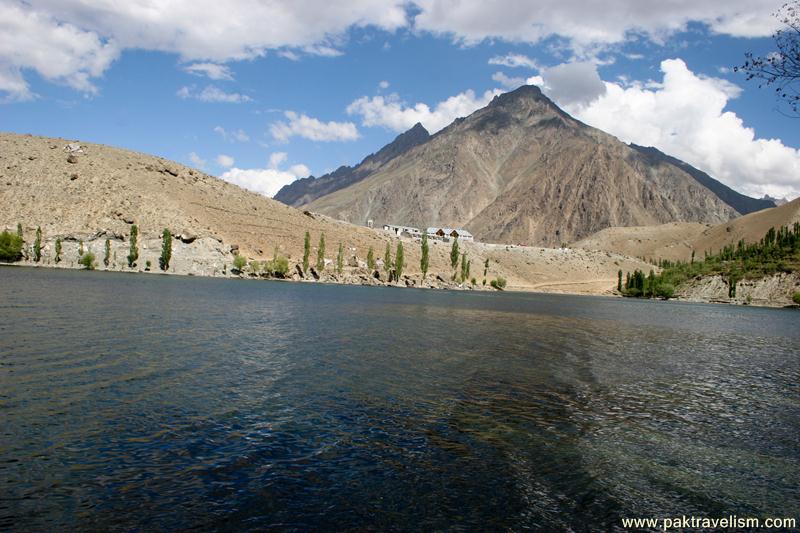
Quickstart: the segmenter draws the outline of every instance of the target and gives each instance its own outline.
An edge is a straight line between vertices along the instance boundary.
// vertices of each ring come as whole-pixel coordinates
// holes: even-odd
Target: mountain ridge
[[[419,121],[410,129],[396,137],[393,141],[374,153],[367,156],[358,164],[352,167],[344,165],[332,172],[317,178],[311,176],[297,180],[283,187],[275,194],[274,199],[294,207],[299,207],[315,199],[350,185],[368,176],[370,171],[426,141],[431,136]]]
[[[377,223],[462,226],[486,242],[514,243],[557,246],[589,235],[605,227],[647,225],[677,221],[721,223],[741,214],[695,176],[664,158],[658,160],[619,141],[616,137],[583,123],[566,113],[534,86],[526,86],[497,96],[485,107],[455,121],[421,143],[388,160],[357,181],[306,203],[306,208],[361,225],[371,218]]]

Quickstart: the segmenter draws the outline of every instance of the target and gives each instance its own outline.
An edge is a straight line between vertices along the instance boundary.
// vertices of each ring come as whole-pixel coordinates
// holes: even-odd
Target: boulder
[[[320,275],[316,270],[314,267],[310,267],[309,270],[313,278],[318,281],[320,279]]]
[[[300,264],[296,264],[295,267],[295,273],[293,277],[294,278],[295,277],[298,279],[304,279],[305,277],[304,273],[303,272],[302,267]]]
[[[188,232],[183,232],[177,236],[180,241],[184,243],[189,244],[193,242],[198,238],[195,234]]]
[[[78,158],[74,154],[70,154],[67,158],[67,162],[71,164],[77,164],[78,162]]]

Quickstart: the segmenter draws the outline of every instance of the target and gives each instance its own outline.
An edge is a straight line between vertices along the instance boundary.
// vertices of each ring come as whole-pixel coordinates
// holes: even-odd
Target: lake
[[[200,529],[379,530],[494,529],[607,530],[621,527],[622,517],[704,516],[800,516],[800,312],[787,310],[558,295],[453,292],[0,267],[0,529],[57,531],[67,529],[141,530]]]

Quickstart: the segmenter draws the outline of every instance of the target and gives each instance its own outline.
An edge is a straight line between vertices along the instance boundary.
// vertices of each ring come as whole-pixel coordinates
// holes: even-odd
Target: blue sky
[[[245,0],[226,3],[170,1],[151,9],[109,2],[0,0],[0,130],[85,140],[156,154],[192,165],[259,192],[272,195],[280,185],[311,173],[318,176],[343,164],[355,164],[419,120],[432,132],[486,104],[493,95],[532,82],[573,115],[628,142],[655,146],[698,167],[747,195],[800,196],[800,137],[797,119],[782,115],[773,94],[730,70],[743,61],[746,50],[763,55],[773,50],[774,12],[781,2],[618,2],[588,3],[568,0],[539,2],[424,0],[412,2],[354,1],[346,12],[318,1],[264,3]]]

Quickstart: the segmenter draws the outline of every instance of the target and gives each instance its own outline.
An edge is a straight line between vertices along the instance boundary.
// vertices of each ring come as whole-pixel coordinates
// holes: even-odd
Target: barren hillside
[[[314,200],[306,208],[361,225],[371,218],[376,222],[421,226],[464,226],[485,242],[556,246],[578,240],[606,227],[654,225],[671,222],[721,223],[736,217],[739,212],[683,168],[633,149],[612,136],[573,119],[531,85],[496,97],[488,106],[458,120],[423,143],[391,159],[357,181]]]
[[[762,238],[771,227],[790,226],[796,222],[800,222],[800,199],[796,199],[780,206],[752,213],[722,224],[714,225],[676,223],[645,227],[618,227],[605,229],[575,243],[573,247],[589,250],[597,250],[656,259],[689,260],[693,249],[700,258],[706,251],[717,252],[725,245],[735,243],[743,239],[749,243],[756,242]]]
[[[394,253],[398,238],[377,231],[292,208],[195,170],[161,158],[102,145],[79,142],[84,153],[68,154],[64,147],[73,140],[0,133],[0,228],[15,229],[18,222],[23,225],[26,243],[32,243],[36,226],[41,226],[44,237],[44,253],[41,265],[54,266],[54,239],[62,238],[65,259],[59,266],[74,266],[81,241],[99,256],[106,238],[110,238],[116,259],[107,269],[128,270],[123,259],[132,222],[141,228],[142,256],[138,269],[143,270],[146,259],[157,265],[161,231],[167,227],[176,237],[172,272],[222,276],[224,265],[230,266],[233,247],[249,259],[271,259],[275,247],[290,258],[292,266],[301,261],[305,231],[311,232],[314,258],[320,233],[326,233],[326,258],[334,259],[339,242],[345,246],[346,256],[363,262],[370,246],[380,259],[388,241]],[[611,290],[618,269],[647,268],[642,262],[603,252],[564,251],[539,248],[493,247],[477,245],[464,245],[472,262],[471,274],[481,284],[484,259],[490,258],[489,278],[504,276],[512,289],[595,293]],[[431,277],[450,279],[449,244],[438,242],[431,244]],[[419,243],[405,240],[406,271],[413,277],[419,275]]]

